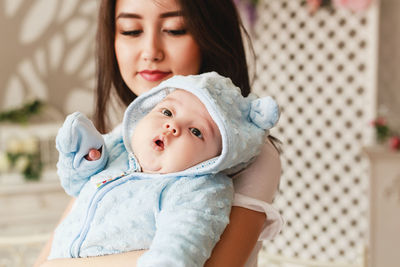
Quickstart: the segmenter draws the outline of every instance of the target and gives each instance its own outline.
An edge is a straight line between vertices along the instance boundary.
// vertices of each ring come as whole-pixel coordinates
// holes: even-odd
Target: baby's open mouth
[[[153,147],[156,151],[160,151],[164,150],[165,144],[165,143],[162,136],[157,136],[157,137],[153,139]]]
[[[161,140],[156,140],[155,143],[158,147],[163,148],[164,148],[164,142]]]

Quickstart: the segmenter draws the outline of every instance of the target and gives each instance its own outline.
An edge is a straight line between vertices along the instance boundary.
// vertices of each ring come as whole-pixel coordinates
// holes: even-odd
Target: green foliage
[[[34,153],[34,154],[22,152],[16,153],[7,152],[7,156],[11,164],[11,166],[16,167],[19,165],[18,162],[19,160],[23,160],[26,162],[22,166],[17,167],[22,169],[19,171],[23,174],[25,179],[27,180],[36,181],[40,179],[43,165],[40,159],[40,157],[39,152]]]
[[[390,128],[386,122],[385,118],[379,117],[372,121],[372,126],[374,127],[375,131],[375,135],[377,142],[382,144],[387,142],[388,140],[389,147],[394,150],[400,150],[400,134],[397,133],[391,129]]]
[[[39,155],[28,155],[29,161],[29,163],[23,172],[23,174],[26,180],[29,180],[36,181],[40,179],[42,171],[42,163],[40,160],[40,159]]]
[[[377,125],[376,127],[375,125],[375,129],[376,137],[378,142],[381,143],[385,142],[390,136],[390,131],[388,126],[386,125]]]
[[[5,151],[12,168],[17,170],[24,175],[25,180],[39,180],[42,172],[43,165],[40,159],[40,152],[36,144],[34,151],[29,151],[25,149],[9,150]],[[9,110],[0,112],[0,122],[8,122],[22,124],[27,124],[31,116],[35,115],[40,113],[44,105],[41,101],[35,100],[25,104],[19,108]],[[22,144],[21,145],[24,149],[23,141],[17,141]]]
[[[33,115],[40,113],[41,110],[44,104],[40,101],[39,100],[35,100],[31,102],[24,105],[23,107],[6,111],[2,112],[0,112],[0,122],[8,121],[9,122],[24,124],[28,122],[29,118]]]

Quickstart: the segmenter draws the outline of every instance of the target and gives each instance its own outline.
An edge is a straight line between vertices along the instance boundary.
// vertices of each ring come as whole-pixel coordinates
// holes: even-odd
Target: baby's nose
[[[164,125],[164,126],[167,130],[167,131],[171,133],[175,136],[177,136],[181,133],[180,132],[179,128],[177,124],[173,122],[169,122]]]

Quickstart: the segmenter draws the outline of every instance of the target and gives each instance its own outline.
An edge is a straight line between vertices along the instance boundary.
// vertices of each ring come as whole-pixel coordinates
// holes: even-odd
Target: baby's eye
[[[170,110],[163,108],[165,109],[161,109],[163,110],[161,111],[163,115],[170,117],[172,116],[172,112]]]
[[[192,133],[194,135],[199,138],[203,138],[202,134],[200,130],[196,128],[190,128],[190,130]]]

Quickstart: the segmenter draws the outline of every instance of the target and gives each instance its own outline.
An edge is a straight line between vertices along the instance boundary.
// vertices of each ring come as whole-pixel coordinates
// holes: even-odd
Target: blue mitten
[[[56,147],[59,152],[59,159],[57,166],[62,185],[67,193],[73,196],[77,196],[79,193],[83,185],[88,181],[90,177],[103,169],[107,161],[106,148],[105,150],[104,140],[102,136],[87,117],[79,112],[75,112],[67,117],[63,125],[58,132],[56,139]],[[90,149],[99,149],[102,148],[102,154],[100,159],[93,161],[86,160],[85,157],[89,152]]]

